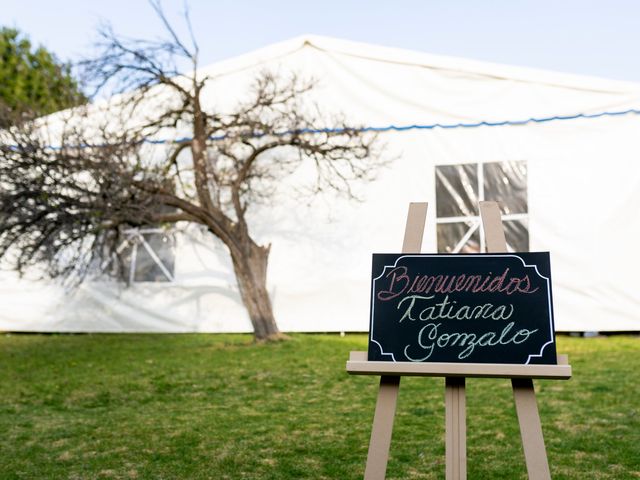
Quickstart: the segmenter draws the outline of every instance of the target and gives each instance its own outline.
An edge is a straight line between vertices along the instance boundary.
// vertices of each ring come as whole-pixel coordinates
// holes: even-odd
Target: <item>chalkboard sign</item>
[[[557,364],[556,354],[551,287],[549,252],[485,254],[373,254],[371,313],[368,359],[372,361],[498,363],[521,364]]]

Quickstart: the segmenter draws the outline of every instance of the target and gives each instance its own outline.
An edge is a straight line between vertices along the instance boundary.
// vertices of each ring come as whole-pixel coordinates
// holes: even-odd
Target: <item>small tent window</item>
[[[161,229],[153,228],[131,229],[126,231],[126,245],[122,254],[124,259],[125,271],[129,283],[138,282],[168,282],[173,281],[175,260],[174,243],[173,236]]]
[[[509,251],[529,251],[527,185],[527,165],[525,161],[512,161],[510,162],[497,162],[436,166],[436,203],[438,251],[442,253],[475,253],[485,251],[484,237],[481,227],[478,206],[478,201],[489,200],[498,201],[502,213],[506,239]]]

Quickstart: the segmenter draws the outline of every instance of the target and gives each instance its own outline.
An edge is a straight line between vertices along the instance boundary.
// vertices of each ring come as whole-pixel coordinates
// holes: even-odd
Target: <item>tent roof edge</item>
[[[291,54],[303,48],[313,48],[328,54],[348,56],[379,62],[384,62],[459,73],[503,80],[551,85],[571,89],[624,94],[640,93],[640,82],[619,81],[593,76],[565,73],[549,70],[509,65],[450,56],[444,56],[413,50],[389,47],[317,35],[306,34],[280,42],[274,43],[258,49],[211,64],[200,69],[199,73],[215,76],[221,76],[256,66]]]

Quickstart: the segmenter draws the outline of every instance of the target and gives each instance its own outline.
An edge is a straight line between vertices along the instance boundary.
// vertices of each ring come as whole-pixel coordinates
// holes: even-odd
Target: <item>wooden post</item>
[[[384,480],[386,475],[386,471],[388,460],[398,393],[400,384],[400,376],[383,376],[380,377],[380,383],[376,406],[372,428],[365,472],[364,476],[365,480]]]
[[[445,439],[446,475],[446,480],[466,480],[466,412],[465,377],[445,377],[445,413],[446,435]]]
[[[371,434],[364,479],[369,480],[385,480],[397,400],[401,376],[391,376],[383,375],[380,379],[380,384]],[[420,253],[427,211],[427,203],[411,203],[409,207],[402,250],[403,253]]]
[[[425,225],[428,205],[427,203],[410,203],[407,218],[403,243],[402,253],[420,253]]]
[[[534,388],[532,379],[528,378],[512,379],[513,392],[520,429],[529,480],[550,480],[551,478],[544,442],[542,428],[536,401]],[[498,253],[507,251],[507,247],[498,204],[494,202],[480,202],[480,209],[488,253]]]

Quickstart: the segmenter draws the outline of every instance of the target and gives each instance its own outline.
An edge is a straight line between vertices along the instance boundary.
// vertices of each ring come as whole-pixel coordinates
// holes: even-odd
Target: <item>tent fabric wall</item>
[[[380,171],[376,182],[357,186],[363,202],[350,202],[329,193],[308,200],[290,195],[290,190],[305,174],[304,170],[282,184],[274,204],[252,210],[252,225],[258,240],[272,243],[268,283],[279,325],[283,331],[366,331],[368,324],[370,262],[372,252],[395,252],[400,247],[408,202],[430,202],[423,252],[436,252],[435,207],[435,166],[524,160],[527,166],[529,249],[551,252],[556,328],[561,331],[640,331],[640,299],[635,272],[640,266],[634,247],[640,235],[640,219],[636,206],[640,204],[639,115],[631,114],[533,122],[515,125],[393,130],[379,133],[392,164]],[[225,109],[237,103],[259,71],[293,72],[319,80],[312,98],[328,111],[343,112],[353,124],[378,127],[516,121],[639,109],[640,85],[466,61],[306,35],[202,70],[213,77],[205,93],[205,103]],[[128,288],[111,281],[90,282],[68,295],[53,282],[19,279],[9,272],[0,273],[0,330],[25,331],[142,332],[250,332],[251,325],[239,299],[229,259],[222,244],[197,227],[180,225],[176,234],[175,281],[167,283],[137,283]],[[160,155],[167,150],[163,144],[154,147]],[[176,139],[188,132],[172,132]]]

